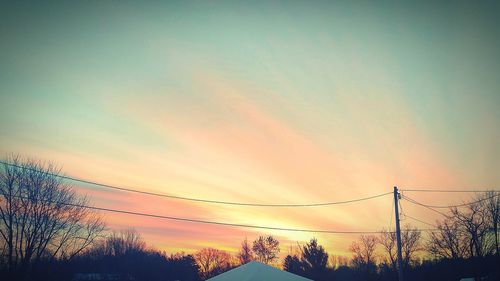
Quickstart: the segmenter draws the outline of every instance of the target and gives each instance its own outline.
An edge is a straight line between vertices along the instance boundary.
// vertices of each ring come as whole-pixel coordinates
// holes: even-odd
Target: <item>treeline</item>
[[[0,280],[52,280],[56,281],[101,279],[116,280],[156,280],[160,281],[187,280],[204,280],[251,261],[256,260],[314,280],[397,280],[397,250],[395,232],[383,229],[379,235],[362,235],[349,246],[352,256],[331,256],[315,237],[303,245],[297,245],[285,254],[280,252],[280,243],[274,236],[261,236],[252,241],[245,238],[236,254],[213,248],[204,248],[192,254],[179,253],[169,254],[148,247],[139,234],[133,229],[113,233],[106,229],[100,214],[84,207],[90,203],[87,198],[78,195],[73,188],[57,176],[60,172],[55,166],[37,161],[23,159],[14,156],[8,159],[9,164],[1,164],[0,172]],[[401,233],[402,241],[402,262],[406,280],[458,280],[463,277],[485,277],[489,280],[500,280],[499,267],[500,261],[498,227],[500,220],[500,194],[497,190],[472,197],[469,203],[442,211],[443,220],[437,222],[436,230],[423,232],[409,225],[404,226]]]
[[[47,260],[38,268],[39,272],[35,280],[73,280],[80,275],[83,281],[90,272],[101,276],[110,275],[109,279],[128,280],[159,280],[166,281],[181,280],[192,281],[201,280],[199,273],[199,267],[193,255],[187,255],[182,253],[167,255],[169,254],[154,249],[148,248],[139,234],[133,230],[124,230],[126,231],[113,232],[105,238],[97,242],[91,247],[81,254],[70,260]],[[46,270],[53,267],[56,270]]]

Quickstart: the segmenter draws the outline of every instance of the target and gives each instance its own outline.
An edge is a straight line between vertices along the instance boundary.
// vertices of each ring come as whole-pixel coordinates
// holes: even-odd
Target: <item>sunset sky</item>
[[[436,5],[432,1],[402,6],[379,3],[276,1],[192,1],[142,3],[83,1],[79,3],[0,5],[0,152],[3,158],[11,153],[58,163],[66,175],[140,190],[207,199],[255,203],[301,204],[349,200],[392,191],[394,185],[404,188],[455,189],[500,189],[500,22],[498,5],[454,2]],[[298,208],[236,207],[159,198],[74,183],[80,192],[90,195],[95,206],[194,219],[289,228],[304,228],[349,231],[376,231],[390,226],[392,199],[390,195],[363,202],[334,206]],[[111,229],[136,228],[150,245],[169,252],[190,252],[209,246],[235,252],[245,237],[252,240],[259,235],[276,235],[284,248],[317,237],[330,253],[344,254],[357,235],[317,234],[206,225],[107,213],[105,217]],[[411,197],[422,202],[443,205],[463,202],[470,195],[407,193]],[[402,201],[405,213],[432,223],[438,218],[434,213]],[[404,218],[402,223],[424,228],[429,226]]]

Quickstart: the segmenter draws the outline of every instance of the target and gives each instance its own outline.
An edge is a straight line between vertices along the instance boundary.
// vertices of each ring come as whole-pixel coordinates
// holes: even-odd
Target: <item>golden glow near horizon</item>
[[[321,3],[315,6],[272,4],[223,4],[194,2],[153,4],[101,4],[83,3],[78,7],[61,5],[52,9],[36,6],[3,8],[0,17],[2,38],[0,76],[0,154],[16,153],[58,163],[66,174],[103,183],[181,196],[229,201],[280,204],[343,201],[392,191],[392,186],[452,189],[469,188],[499,188],[500,152],[498,148],[500,115],[498,35],[496,14],[488,10],[463,15],[456,6],[415,4],[414,10],[388,5]],[[337,230],[379,230],[390,227],[391,196],[346,205],[300,208],[277,208],[215,205],[147,196],[78,184],[78,190],[90,195],[95,206],[195,219],[277,227]],[[108,213],[105,217],[111,229],[134,227],[142,233],[148,244],[170,252],[191,252],[208,245],[235,252],[246,236],[250,241],[259,235],[276,235],[281,242],[284,250],[315,237],[332,254],[346,254],[350,244],[358,235],[317,234],[208,225]],[[468,195],[430,194],[410,194],[426,203],[447,204],[465,201]],[[438,217],[432,212],[403,202],[404,212],[433,223]],[[425,225],[405,219],[402,224]]]

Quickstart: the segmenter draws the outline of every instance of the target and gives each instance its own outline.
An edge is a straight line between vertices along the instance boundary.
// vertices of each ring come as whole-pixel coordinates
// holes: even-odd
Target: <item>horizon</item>
[[[1,34],[0,69],[0,156],[12,153],[57,164],[67,176],[148,192],[203,199],[262,204],[303,204],[344,201],[391,192],[394,186],[404,189],[472,190],[500,189],[500,92],[500,53],[498,4],[420,2],[411,4],[369,3],[274,3],[180,2],[161,3],[117,3],[2,4],[0,11]],[[74,182],[79,194],[88,194],[94,206],[192,219],[285,228],[348,231],[375,231],[393,227],[393,195],[342,205],[296,208],[280,208],[218,205],[122,192]],[[283,254],[289,247],[316,237],[331,255],[350,255],[349,246],[358,234],[307,233],[208,225],[106,213],[104,218],[111,229],[135,228],[152,247],[172,253],[191,253],[208,246],[235,253],[246,236],[250,241],[261,235],[272,235],[280,239]],[[469,193],[406,193],[409,197],[429,205],[457,205],[471,198]],[[434,225],[441,215],[403,200],[402,207],[407,215]],[[423,223],[407,217],[401,222],[420,228],[429,228]]]

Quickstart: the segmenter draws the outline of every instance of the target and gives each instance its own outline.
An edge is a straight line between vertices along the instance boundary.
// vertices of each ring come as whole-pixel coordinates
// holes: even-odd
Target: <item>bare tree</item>
[[[401,232],[403,265],[407,267],[411,265],[416,263],[417,261],[416,253],[422,250],[421,241],[421,232],[417,228],[413,228],[409,225],[406,225]]]
[[[438,232],[431,233],[427,248],[430,253],[439,258],[458,258],[478,256],[481,257],[493,253],[498,253],[498,231],[500,212],[500,194],[495,191],[491,191],[475,197],[473,201],[460,207],[453,207],[449,209],[451,214],[444,222],[438,222]]]
[[[397,256],[396,234],[392,231],[382,230],[382,231],[378,240],[378,241],[382,246],[382,247],[385,251],[389,260],[390,266],[394,269],[396,268]]]
[[[146,251],[146,244],[143,240],[140,234],[134,229],[127,229],[118,232],[114,231],[102,241],[95,246],[92,250],[94,254],[100,255],[115,256],[124,255],[128,253],[138,252],[142,252]]]
[[[203,248],[194,254],[194,257],[199,267],[200,271],[201,278],[206,279],[211,277],[217,274],[222,272],[227,269],[231,266],[231,256],[227,252],[212,248]]]
[[[427,250],[437,258],[442,258],[453,259],[470,257],[470,253],[469,249],[470,239],[460,222],[460,221],[451,217],[449,217],[443,221],[437,223],[438,232],[430,232],[429,237],[429,241],[427,244]]]
[[[405,225],[401,231],[401,240],[403,263],[404,266],[407,267],[414,263],[417,259],[415,254],[422,249],[421,244],[421,232],[416,229],[411,227],[410,225]],[[382,246],[386,253],[392,268],[396,269],[397,255],[396,234],[394,232],[383,230],[379,237],[378,241]]]
[[[479,198],[483,209],[484,209],[487,223],[490,227],[494,237],[495,249],[495,253],[498,254],[499,252],[499,235],[500,213],[500,191],[491,191],[486,193],[481,197]]]
[[[426,248],[429,252],[437,258],[446,258],[451,259],[464,258],[468,256],[468,239],[465,232],[461,227],[458,221],[450,219],[441,222],[437,223],[438,232],[430,232],[429,237],[429,241]]]
[[[358,241],[353,242],[350,247],[350,250],[354,255],[352,259],[352,263],[353,267],[357,269],[363,276],[362,278],[366,280],[372,280],[376,271],[376,257],[375,252],[377,244],[377,239],[374,235],[370,235],[366,236],[365,235],[361,235]]]
[[[103,230],[104,225],[99,215],[85,207],[88,202],[86,197],[78,196],[71,186],[63,182],[62,178],[58,177],[61,171],[52,164],[31,160],[22,159],[17,156],[13,156],[5,161],[11,164],[2,164],[0,172],[0,237],[6,254],[7,264],[9,271],[19,270],[25,274],[29,274],[31,266],[45,256],[70,259],[92,244]]]
[[[491,238],[490,226],[488,223],[488,217],[486,211],[481,203],[482,202],[475,202],[468,205],[463,209],[456,208],[452,208],[451,212],[454,220],[456,220],[468,236],[469,242],[468,244],[470,256],[485,256],[493,251],[494,243]]]
[[[252,249],[256,256],[257,256],[257,260],[265,264],[269,264],[275,261],[278,257],[280,250],[279,245],[279,241],[274,238],[275,237],[269,236],[267,237],[259,236],[253,243]]]
[[[251,248],[248,242],[247,238],[245,238],[245,239],[241,244],[241,248],[237,256],[238,260],[239,260],[240,264],[245,264],[255,259]]]
[[[377,238],[372,235],[364,236],[366,235],[361,235],[358,242],[353,242],[350,247],[350,251],[354,254],[354,260],[356,263],[369,264],[376,264],[375,256],[375,252],[377,243]]]

